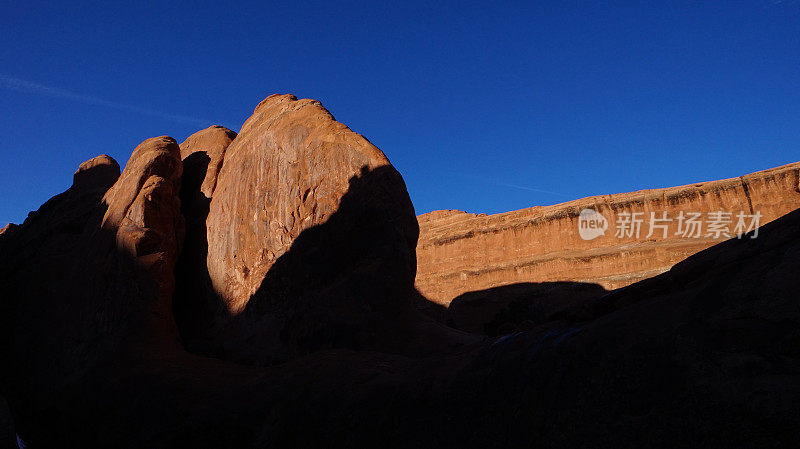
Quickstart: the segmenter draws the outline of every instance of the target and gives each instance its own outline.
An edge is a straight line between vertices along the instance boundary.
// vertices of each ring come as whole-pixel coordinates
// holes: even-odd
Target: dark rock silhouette
[[[9,408],[4,398],[0,395],[0,448],[11,448],[16,446],[16,434],[14,430],[13,421]]]
[[[464,331],[485,334],[489,336],[497,336],[531,329],[537,325],[552,319],[553,315],[570,308],[593,301],[607,292],[603,287],[597,284],[574,282],[545,282],[543,283],[523,283],[507,285],[462,294],[452,300],[441,319],[449,326]]]
[[[70,189],[50,200],[20,226],[0,235],[0,305],[3,315],[0,379],[18,434],[33,447],[438,447],[443,448],[548,447],[795,447],[800,441],[795,425],[800,419],[800,308],[797,273],[800,268],[800,209],[761,228],[758,238],[726,241],[691,257],[660,276],[594,297],[595,287],[585,286],[590,295],[562,307],[544,296],[532,299],[545,313],[533,313],[526,331],[488,339],[449,329],[414,312],[413,237],[405,223],[405,189],[397,171],[385,164],[347,174],[346,187],[326,218],[300,230],[233,314],[224,292],[198,300],[223,305],[209,332],[191,309],[193,279],[202,291],[211,277],[185,254],[203,255],[202,208],[190,202],[203,188],[212,156],[197,151],[183,158],[175,140],[160,136],[139,145],[117,180],[110,158],[91,163]],[[224,154],[223,166],[211,197],[211,212],[225,176],[233,143]],[[400,207],[379,200],[401,197]],[[277,109],[296,107],[289,98]],[[242,211],[228,209],[232,220]]]

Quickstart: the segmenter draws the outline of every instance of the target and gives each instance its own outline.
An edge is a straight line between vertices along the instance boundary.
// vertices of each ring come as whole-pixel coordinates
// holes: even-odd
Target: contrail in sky
[[[557,196],[569,199],[575,199],[574,195],[569,195],[562,193],[526,186],[502,182],[488,177],[469,175],[466,176],[468,177],[504,187],[512,188],[529,191]]]
[[[163,118],[176,121],[186,122],[199,125],[211,124],[211,121],[182,115],[176,115],[107,100],[100,98],[81,94],[19,79],[0,74],[0,87],[10,90],[54,98],[69,100],[91,105],[96,105]]]
[[[496,182],[497,185],[513,188],[524,190],[553,195],[559,196],[561,197],[573,199],[572,196],[556,192],[545,190],[524,186],[500,182]]]

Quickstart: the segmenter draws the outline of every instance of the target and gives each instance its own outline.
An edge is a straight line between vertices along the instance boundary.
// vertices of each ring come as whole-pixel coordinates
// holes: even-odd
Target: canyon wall
[[[475,214],[452,210],[431,212],[419,216],[420,236],[417,248],[417,289],[428,299],[445,307],[459,295],[511,284],[564,282],[596,284],[606,289],[619,288],[666,271],[676,263],[731,236],[735,237],[740,213],[745,229],[754,223],[754,215],[760,213],[759,224],[763,225],[800,207],[800,162],[735,178],[676,187],[590,197],[551,206],[535,207],[495,215]],[[583,239],[579,232],[579,217],[583,209],[592,209],[608,220],[606,233],[590,240]],[[699,213],[700,231],[688,225],[689,213]],[[718,233],[710,227],[715,218],[727,232]],[[640,222],[639,236],[631,224]],[[713,216],[719,210],[731,215]],[[681,211],[685,220],[679,224]],[[655,225],[649,238],[651,223]],[[656,220],[651,222],[651,211]]]

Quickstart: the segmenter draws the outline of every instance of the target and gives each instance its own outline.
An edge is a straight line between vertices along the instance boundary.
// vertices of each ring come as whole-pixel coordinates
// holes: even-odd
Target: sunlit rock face
[[[223,163],[224,157],[228,147],[237,135],[234,131],[219,125],[215,125],[190,135],[180,146],[180,153],[184,166],[184,177],[191,175],[200,179],[189,181],[199,185],[195,188],[207,198],[211,198],[216,186],[218,175]],[[184,180],[184,184],[188,181]]]
[[[350,180],[380,167],[390,167],[389,162],[382,152],[363,137],[339,122],[317,101],[297,98],[291,95],[272,95],[259,104],[227,151],[211,205],[208,220],[208,268],[213,284],[232,314],[240,313],[277,259],[287,251],[301,232],[326,221],[339,208],[342,196],[350,189]],[[384,186],[377,186],[374,195],[375,206],[385,211],[388,219],[396,220],[402,245],[400,257],[407,259],[406,275],[413,276],[414,260],[407,260],[412,256],[416,239],[416,225],[412,223],[413,209],[399,174]]]
[[[175,263],[183,237],[183,217],[180,212],[180,203],[178,197],[183,166],[181,163],[179,149],[175,140],[167,136],[163,136],[149,139],[137,146],[120,177],[104,197],[103,201],[108,207],[103,218],[102,227],[116,232],[116,239],[119,249],[137,258],[154,257],[167,259],[170,266]]]
[[[181,196],[188,222],[186,249],[178,268],[177,319],[188,345],[201,352],[262,363],[323,347],[406,346],[415,339],[407,334],[415,315],[411,300],[416,267],[415,250],[419,227],[403,179],[379,149],[335,119],[319,102],[287,95],[272,95],[260,103],[235,138],[218,128],[201,131],[180,146],[186,171]],[[205,258],[206,271],[188,265]],[[194,165],[205,167],[205,173],[194,173]],[[204,201],[209,200],[205,222]],[[200,227],[205,224],[204,240]]]
[[[732,212],[731,230],[735,227],[737,213],[753,214],[759,211],[763,225],[800,207],[799,162],[735,178],[676,187],[591,197],[551,206],[537,207],[493,215],[477,214],[455,211],[436,211],[419,216],[420,236],[417,252],[418,269],[415,286],[431,301],[446,307],[458,295],[519,283],[574,282],[598,285],[606,289],[619,288],[666,271],[676,263],[727,238],[706,235],[706,228],[697,239],[677,234],[679,213],[699,212],[705,220],[711,211]],[[606,234],[585,241],[579,234],[579,213],[588,208],[601,214],[608,220]],[[638,214],[644,220],[640,234],[616,238],[618,218],[623,213]],[[670,220],[666,235],[657,227],[649,237],[650,212],[661,218],[665,212]]]

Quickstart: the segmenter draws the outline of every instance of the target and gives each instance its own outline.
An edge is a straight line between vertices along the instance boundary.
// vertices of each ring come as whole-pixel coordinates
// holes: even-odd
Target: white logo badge
[[[608,223],[604,216],[593,209],[587,209],[582,210],[579,215],[578,224],[580,237],[585,240],[591,240],[605,234],[608,227]]]

